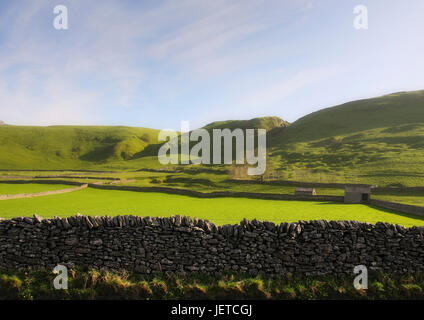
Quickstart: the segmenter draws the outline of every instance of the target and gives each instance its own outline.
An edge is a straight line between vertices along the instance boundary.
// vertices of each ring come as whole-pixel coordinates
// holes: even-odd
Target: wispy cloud
[[[404,18],[395,33],[383,33],[386,22],[372,22],[379,32],[370,29],[369,33],[353,33],[351,26],[352,8],[339,1],[331,0],[324,3],[314,0],[219,0],[209,1],[187,0],[142,1],[116,0],[91,1],[63,0],[69,11],[69,31],[58,31],[53,29],[53,7],[58,4],[56,0],[1,1],[0,20],[0,119],[14,123],[33,124],[76,123],[108,123],[135,124],[157,126],[169,127],[179,122],[178,117],[201,119],[229,117],[237,118],[262,113],[276,114],[280,111],[279,104],[306,96],[311,87],[321,87],[323,81],[333,81],[332,85],[349,97],[361,92],[376,92],[379,85],[403,88],[420,83],[422,43],[413,39],[423,23],[417,15]],[[355,80],[362,77],[361,68],[353,69],[358,61],[378,76],[367,75],[372,81],[357,82],[352,87],[340,86],[347,67]],[[332,14],[334,7],[344,11],[347,22],[340,23],[340,15]],[[411,0],[409,7],[422,8],[422,1]],[[310,108],[320,104],[317,100],[310,100]],[[334,19],[322,21],[322,13]],[[370,47],[366,55],[360,50]],[[299,109],[298,115],[307,113]],[[342,30],[345,25],[351,29]]]
[[[44,124],[55,119],[60,122],[74,121],[86,113],[101,111],[101,103],[117,106],[144,108],[140,103],[148,90],[156,91],[151,81],[156,75],[167,71],[159,70],[161,63],[174,69],[173,74],[168,74],[170,80],[179,74],[193,78],[198,74],[202,77],[228,75],[232,70],[247,67],[255,62],[255,57],[265,55],[252,45],[241,44],[245,40],[273,24],[276,20],[268,20],[265,0],[227,1],[168,1],[142,8],[138,8],[123,2],[108,0],[94,3],[80,2],[69,2],[69,30],[61,33],[52,29],[52,9],[56,3],[52,1],[27,1],[18,4],[10,2],[1,23],[4,46],[0,53],[0,91],[2,95],[0,111],[15,110],[3,116],[22,121]],[[27,114],[32,112],[33,116],[28,119]]]
[[[298,72],[290,73],[287,69],[276,70],[267,75],[267,77],[261,81],[261,85],[253,88],[238,88],[246,94],[234,94],[235,98],[231,100],[231,109],[224,106],[214,106],[213,111],[206,118],[200,114],[195,120],[196,125],[200,126],[212,121],[230,119],[247,118],[256,116],[275,115],[281,116],[287,120],[286,115],[292,113],[286,109],[294,106],[287,105],[286,101],[291,100],[300,92],[304,92],[313,87],[319,86],[320,83],[343,76],[349,70],[345,67],[340,65],[329,65],[324,67],[318,67],[302,70]],[[253,84],[244,84],[248,87]]]
[[[329,65],[331,66],[320,67],[304,70],[301,71],[289,76],[284,76],[284,70],[279,76],[283,79],[278,79],[278,73],[276,79],[270,83],[268,83],[254,92],[246,95],[246,97],[237,105],[242,105],[245,107],[258,108],[260,105],[262,110],[268,106],[270,106],[277,102],[283,103],[284,99],[300,90],[312,85],[316,85],[320,82],[328,80],[330,77],[342,74],[344,70],[343,66],[337,65]]]

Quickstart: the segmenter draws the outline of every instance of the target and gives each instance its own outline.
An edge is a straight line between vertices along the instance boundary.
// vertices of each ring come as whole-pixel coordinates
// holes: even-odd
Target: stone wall
[[[57,184],[70,185],[81,186],[83,183],[75,181],[63,180],[53,180],[45,179],[47,180],[33,179],[28,179],[24,180],[20,179],[14,179],[10,180],[0,180],[0,183],[11,184],[34,184],[32,183],[41,184]]]
[[[259,193],[251,192],[217,191],[219,192],[202,192],[186,189],[166,187],[150,187],[132,186],[110,185],[105,185],[94,183],[87,183],[88,187],[106,190],[116,190],[140,192],[157,192],[171,194],[184,195],[201,198],[211,198],[232,197],[257,199],[280,200],[318,201],[323,201],[344,202],[344,196],[321,195],[311,196],[298,196],[290,194]],[[62,180],[0,180],[0,183],[8,183],[23,184],[28,183],[51,184],[78,185],[82,185],[81,182]]]
[[[370,204],[379,207],[396,211],[408,214],[416,215],[419,216],[424,217],[424,207],[417,206],[398,203],[374,199],[371,199]]]
[[[119,190],[141,192],[158,192],[172,194],[184,195],[201,198],[215,198],[228,197],[247,198],[256,199],[279,200],[317,201],[321,201],[344,202],[344,196],[320,195],[311,196],[303,195],[282,194],[268,193],[242,192],[227,191],[207,192],[201,192],[187,189],[183,189],[166,187],[149,187],[127,186],[103,185],[98,185],[89,183],[88,186],[96,189],[113,190]]]
[[[424,187],[414,186],[416,187],[376,187],[372,188],[373,191],[378,192],[386,192],[390,193],[392,192],[396,193],[403,192],[407,193],[416,192],[424,192]]]
[[[107,177],[91,176],[87,176],[69,175],[48,175],[44,176],[34,176],[31,178],[36,179],[79,179],[98,180],[117,181],[121,180],[120,178],[112,177]]]
[[[334,183],[312,182],[307,182],[288,180],[264,180],[261,184],[274,185],[289,186],[300,187],[323,188],[339,188],[344,189],[347,184],[345,183]],[[257,180],[233,179],[229,179],[226,181],[241,184],[257,184],[258,182]]]
[[[35,215],[34,218],[23,217],[0,221],[0,267],[15,269],[31,267],[53,269],[56,264],[114,270],[127,270],[147,274],[155,271],[220,273],[226,270],[242,271],[255,275],[262,272],[269,274],[300,273],[313,274],[342,273],[352,274],[354,266],[362,264],[373,270],[382,270],[401,273],[424,270],[424,227],[405,228],[383,223],[371,224],[345,221],[337,222],[319,221],[275,224],[270,222],[248,221],[244,220],[238,225],[217,226],[207,221],[185,217],[157,218],[131,216],[101,217],[76,216],[67,218],[43,219]]]

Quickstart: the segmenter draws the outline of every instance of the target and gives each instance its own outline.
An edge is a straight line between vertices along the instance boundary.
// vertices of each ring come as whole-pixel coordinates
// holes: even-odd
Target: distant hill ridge
[[[269,131],[275,128],[286,127],[290,125],[290,123],[276,116],[270,117],[262,117],[256,118],[249,120],[235,120],[219,121],[213,122],[203,127],[208,130],[213,129],[223,129],[227,128],[232,129],[239,128],[244,130],[247,129],[265,129]]]
[[[424,123],[424,90],[419,91],[405,92],[400,92],[369,99],[364,99],[346,103],[341,105],[323,109],[312,113],[305,116],[292,123],[288,129],[284,132],[284,140],[293,141],[304,141],[364,131],[369,129],[380,128],[419,123]]]

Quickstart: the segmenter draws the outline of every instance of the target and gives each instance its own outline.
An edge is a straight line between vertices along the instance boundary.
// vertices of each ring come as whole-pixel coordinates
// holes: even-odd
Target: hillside
[[[47,127],[35,126],[6,126],[0,126],[0,169],[89,169],[93,170],[120,169],[156,168],[162,166],[156,158],[161,143],[157,142],[159,130],[153,129],[118,126],[51,126]],[[286,126],[288,123],[276,117],[266,117],[249,120],[244,120],[217,122],[205,126],[209,131],[215,128],[266,128],[270,130],[277,127]]]
[[[424,185],[424,176],[423,172],[424,160],[424,91],[398,93],[370,99],[355,101],[338,106],[324,109],[308,115],[294,122],[282,132],[270,132],[269,141],[271,155],[270,159],[279,170],[283,170],[286,174],[286,178],[297,180],[326,180],[402,185]]]
[[[149,145],[157,142],[158,130],[142,128],[95,126],[51,126],[47,127],[25,126],[0,126],[0,169],[81,169],[90,168],[98,164],[134,159]]]
[[[322,138],[351,134],[377,128],[383,128],[394,127],[413,124],[420,124],[424,123],[424,89],[423,91],[405,92],[396,93],[374,98],[355,101],[341,105],[320,110],[305,116],[292,123],[288,129],[279,137],[280,141],[288,141],[292,142],[316,140]]]
[[[213,122],[205,126],[207,130],[227,128],[231,129],[264,128],[268,130],[268,168],[278,171],[283,179],[304,181],[329,182],[367,183],[385,185],[424,186],[424,91],[397,93],[375,98],[350,102],[339,106],[323,109],[305,116],[291,124],[277,117],[267,117],[248,120],[233,120]],[[0,127],[0,169],[61,169],[120,170],[163,167],[157,160],[157,153],[160,146],[157,140],[159,130],[143,128],[95,126],[64,126],[34,127],[5,125]]]

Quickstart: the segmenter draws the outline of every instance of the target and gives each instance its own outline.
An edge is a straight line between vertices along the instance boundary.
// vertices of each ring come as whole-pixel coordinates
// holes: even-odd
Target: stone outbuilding
[[[314,188],[301,188],[299,187],[295,189],[295,195],[298,196],[316,196],[316,192]]]
[[[346,185],[345,187],[345,191],[344,202],[347,203],[351,204],[366,203],[370,201],[371,195],[371,186],[369,185]]]

